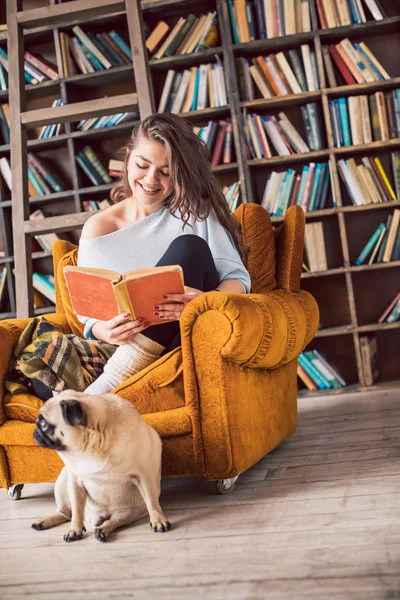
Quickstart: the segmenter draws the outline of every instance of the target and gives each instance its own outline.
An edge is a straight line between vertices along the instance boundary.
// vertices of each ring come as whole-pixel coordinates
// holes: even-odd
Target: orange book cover
[[[161,320],[153,314],[153,307],[168,302],[163,298],[163,294],[184,293],[183,271],[179,265],[172,265],[145,269],[138,269],[121,274],[110,270],[70,266],[64,267],[64,274],[74,312],[78,315],[106,321],[111,319],[119,314],[129,313],[133,320],[143,318],[151,325],[169,322],[164,319]]]

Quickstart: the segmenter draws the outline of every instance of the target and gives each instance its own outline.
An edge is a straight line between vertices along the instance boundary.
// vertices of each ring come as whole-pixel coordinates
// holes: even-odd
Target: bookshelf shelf
[[[211,168],[223,184],[239,181],[243,203],[260,199],[269,173],[274,170],[281,172],[291,167],[298,172],[309,163],[330,162],[332,185],[324,209],[306,212],[307,223],[323,222],[329,269],[302,274],[302,287],[314,294],[320,306],[322,327],[310,346],[321,350],[339,370],[349,385],[331,394],[377,388],[365,384],[360,348],[360,335],[376,335],[379,340],[379,359],[382,366],[380,386],[400,386],[400,367],[393,362],[392,355],[397,342],[400,324],[373,323],[375,299],[368,292],[368,284],[379,290],[378,317],[391,302],[400,261],[354,266],[355,249],[361,249],[377,224],[400,206],[400,201],[354,206],[339,175],[338,160],[378,155],[390,179],[390,154],[400,148],[400,138],[339,148],[334,148],[328,103],[335,98],[387,92],[400,88],[397,45],[390,53],[391,41],[400,33],[400,4],[395,9],[392,0],[381,0],[390,16],[381,20],[328,29],[320,29],[315,0],[310,0],[312,31],[244,43],[233,43],[227,0],[210,0],[200,6],[197,0],[130,1],[120,0],[43,0],[39,9],[37,0],[24,0],[24,11],[16,12],[23,0],[9,1],[9,32],[0,32],[2,48],[7,36],[19,40],[9,58],[16,74],[19,68],[17,59],[24,49],[21,38],[32,53],[41,43],[52,44],[58,72],[63,73],[59,31],[72,35],[72,26],[79,23],[85,31],[115,28],[129,40],[134,63],[85,74],[79,73],[32,85],[14,80],[9,90],[0,91],[0,101],[19,106],[15,114],[20,123],[12,128],[12,144],[0,146],[0,156],[12,157],[14,171],[24,172],[26,149],[35,151],[65,174],[66,191],[28,198],[26,177],[17,182],[12,203],[7,189],[0,188],[0,218],[13,222],[14,253],[9,240],[6,257],[0,259],[9,270],[16,263],[18,298],[11,297],[0,318],[33,315],[29,260],[35,260],[35,268],[51,271],[49,252],[36,252],[29,256],[31,237],[53,231],[77,243],[79,230],[92,213],[83,211],[83,200],[99,201],[109,196],[111,184],[92,186],[74,159],[76,152],[91,144],[102,160],[113,157],[137,121],[127,121],[115,126],[83,131],[75,129],[80,118],[128,111],[127,105],[120,102],[121,96],[138,95],[129,111],[140,112],[140,119],[156,111],[162,85],[168,70],[179,71],[220,59],[223,65],[229,103],[225,106],[181,113],[181,117],[202,128],[211,120],[231,119],[235,154],[232,162]],[[246,101],[239,91],[240,60],[296,49],[298,53],[304,43],[315,53],[320,90]],[[326,133],[326,146],[317,151],[262,159],[247,158],[242,113],[275,114],[283,110],[303,137],[301,106],[317,103],[322,133]],[[173,26],[177,19],[192,12],[198,15],[202,11],[216,10],[220,37],[217,47],[189,54],[153,59],[147,53],[141,19],[151,26],[164,19]],[[341,86],[342,78],[337,77],[338,86],[329,87],[322,51],[325,45],[345,39],[367,42],[392,77],[383,81]],[[61,135],[41,140],[32,138],[38,133],[31,130],[24,150],[20,144],[23,130],[59,122],[64,122]],[[43,206],[45,220],[26,221],[29,208]],[[62,98],[64,105],[57,110],[49,107],[55,98]],[[299,396],[319,395],[322,391],[310,392],[300,390]],[[33,314],[51,313],[52,307],[46,307]],[[281,224],[283,217],[272,217],[273,225]],[[8,277],[9,291],[13,292],[13,277]]]
[[[327,158],[330,152],[328,148],[323,150],[315,151],[307,153],[292,154],[288,156],[274,156],[270,158],[260,159],[248,159],[248,165],[252,167],[264,167],[269,165],[274,166],[278,165],[281,166],[299,162],[305,162]]]
[[[163,70],[176,68],[179,69],[193,66],[209,62],[214,61],[215,56],[222,57],[223,53],[222,47],[217,47],[199,52],[169,57],[165,57],[158,59],[153,59],[149,61],[149,64],[151,71],[156,73]]]
[[[269,99],[258,99],[250,101],[244,101],[240,102],[240,106],[249,110],[253,110],[278,107],[279,108],[287,106],[295,106],[321,99],[322,92],[318,90],[318,91],[307,92],[300,94],[293,94],[282,96],[273,97]]]

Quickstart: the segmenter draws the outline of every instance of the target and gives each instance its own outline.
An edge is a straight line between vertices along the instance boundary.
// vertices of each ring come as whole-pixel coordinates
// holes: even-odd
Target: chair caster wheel
[[[11,488],[8,488],[8,494],[9,498],[15,501],[21,499],[22,491],[24,484],[18,484],[14,485],[9,487]]]
[[[238,478],[238,476],[235,477],[226,479],[217,480],[216,485],[216,489],[217,493],[223,495],[232,492],[235,487],[235,483]]]

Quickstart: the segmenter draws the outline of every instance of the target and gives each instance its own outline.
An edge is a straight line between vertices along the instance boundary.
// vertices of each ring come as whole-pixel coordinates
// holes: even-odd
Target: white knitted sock
[[[129,378],[154,362],[159,358],[164,348],[163,346],[140,333],[137,333],[133,340],[128,343],[119,346],[107,363],[102,374],[91,384],[86,388],[85,393],[94,394],[104,394],[109,392]]]

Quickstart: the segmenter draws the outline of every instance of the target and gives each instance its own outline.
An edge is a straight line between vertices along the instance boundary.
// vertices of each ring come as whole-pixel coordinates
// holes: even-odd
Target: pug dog
[[[171,525],[164,515],[159,503],[161,474],[161,458],[162,446],[160,437],[154,429],[147,424],[132,404],[114,394],[92,395],[71,391],[64,391],[46,402],[40,410],[33,437],[40,446],[56,450],[65,465],[55,483],[56,512],[32,524],[32,529],[43,530],[70,521],[69,531],[63,536],[66,543],[82,539],[86,524],[90,522],[94,525],[95,538],[105,543],[110,534],[119,527],[128,525],[141,518],[148,512],[150,519],[150,525],[154,532],[164,532],[169,530]]]

